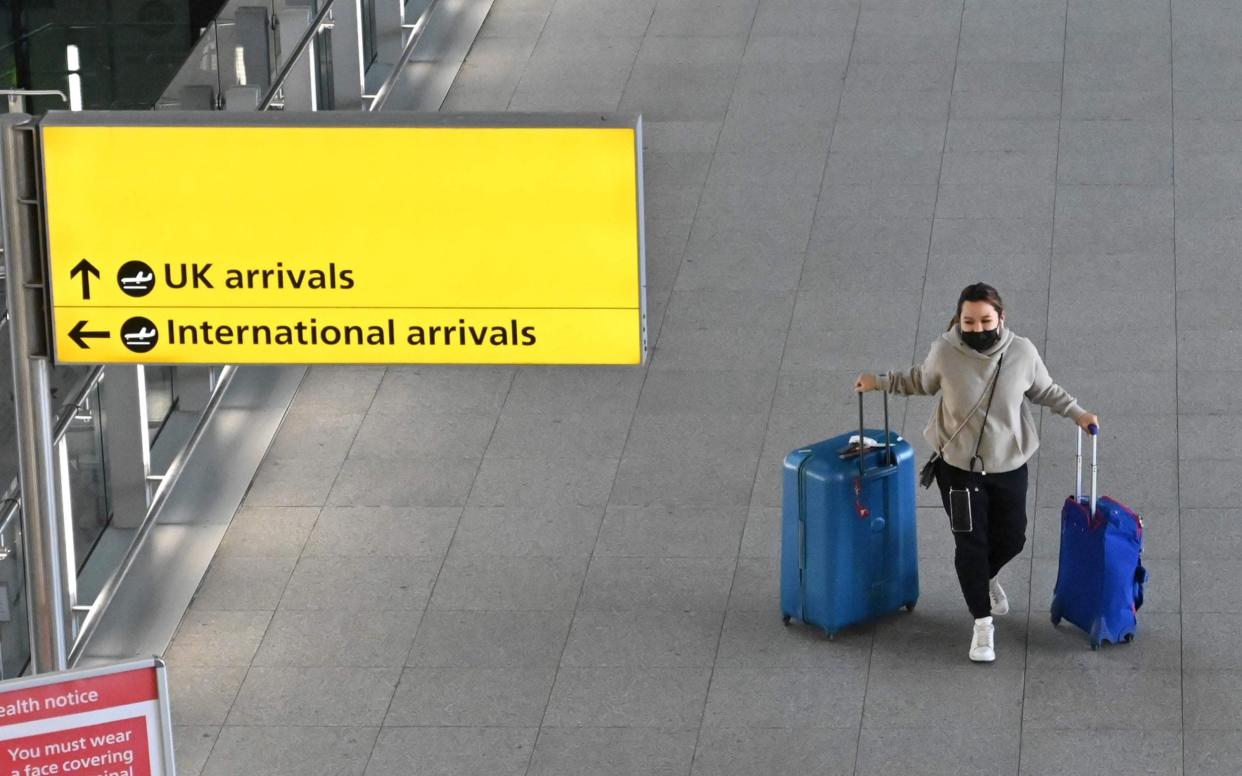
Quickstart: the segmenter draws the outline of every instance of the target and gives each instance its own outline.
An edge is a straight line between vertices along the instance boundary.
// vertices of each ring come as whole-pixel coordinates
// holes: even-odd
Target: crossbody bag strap
[[[990,412],[990,408],[995,392],[1005,353],[1001,353],[998,364],[993,376],[992,384],[984,417],[979,436],[977,440],[975,451],[970,460],[969,465],[970,472],[974,473],[974,464],[977,459],[980,464],[980,473],[986,475],[982,460],[979,456],[982,439],[986,429],[986,422]]]
[[[938,457],[942,457],[943,448],[951,443],[960,433],[965,427],[976,412],[987,394],[987,389],[985,386],[985,392],[981,393],[975,404],[965,418],[948,438],[936,453]],[[993,376],[993,381],[998,377],[1000,366],[1000,361],[998,361],[998,366]],[[1004,351],[999,358],[1003,361]],[[941,407],[943,404],[943,396],[940,400]],[[990,397],[989,399],[989,410],[990,408]]]

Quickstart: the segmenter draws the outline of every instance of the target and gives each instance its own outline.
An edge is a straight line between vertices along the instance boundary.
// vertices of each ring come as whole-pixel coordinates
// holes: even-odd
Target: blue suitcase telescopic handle
[[[864,476],[865,439],[864,406],[863,393],[858,392],[859,412],[859,424],[858,449],[859,473],[860,481]],[[884,427],[885,455],[884,459],[885,465],[891,464],[892,460],[891,451],[890,428],[888,397],[887,391],[882,391],[883,397]]]
[[[1099,427],[1095,424],[1089,424],[1088,429],[1092,439],[1091,484],[1089,514],[1094,518],[1097,500],[1098,458],[1098,449]],[[1082,444],[1082,430],[1079,426],[1077,434],[1075,502],[1081,502],[1082,498],[1083,475],[1082,466],[1083,457]]]

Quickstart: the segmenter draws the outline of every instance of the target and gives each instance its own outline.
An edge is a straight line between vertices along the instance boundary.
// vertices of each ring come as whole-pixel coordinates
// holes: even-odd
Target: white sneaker
[[[995,577],[989,581],[989,594],[991,606],[991,614],[996,615],[1006,615],[1009,611],[1009,606],[1006,594]]]
[[[974,620],[972,643],[969,654],[970,660],[977,662],[991,662],[995,661],[994,638],[994,628],[991,616]]]

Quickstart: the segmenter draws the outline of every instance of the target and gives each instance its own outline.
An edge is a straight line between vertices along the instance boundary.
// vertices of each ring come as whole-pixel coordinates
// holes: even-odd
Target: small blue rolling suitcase
[[[859,398],[859,440],[853,445],[848,433],[794,451],[785,457],[782,505],[781,606],[785,624],[792,618],[822,628],[831,639],[842,628],[906,607],[913,610],[919,596],[916,521],[916,474],[913,448],[905,439],[889,431],[887,393],[884,397],[885,427],[883,431],[863,429],[862,394]],[[869,436],[880,440],[873,447],[865,442]]]
[[[1110,497],[1097,498],[1097,462],[1098,430],[1093,424],[1091,492],[1089,500],[1082,497],[1082,433],[1079,429],[1077,449],[1077,482],[1075,494],[1067,499],[1062,512],[1059,569],[1051,607],[1051,618],[1054,625],[1065,619],[1088,633],[1091,649],[1098,649],[1102,643],[1130,642],[1137,631],[1137,612],[1143,601],[1143,586],[1149,577],[1141,562],[1143,528],[1140,515]]]

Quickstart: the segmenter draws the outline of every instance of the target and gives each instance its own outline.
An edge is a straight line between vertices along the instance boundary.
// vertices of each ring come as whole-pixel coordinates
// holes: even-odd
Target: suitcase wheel
[[[829,641],[834,641],[836,637],[837,633],[834,631],[826,632],[826,636]]]
[[[1131,643],[1134,639],[1134,633],[1127,633],[1123,638],[1124,643]]]
[[[1090,643],[1090,647],[1092,651],[1098,651],[1100,648],[1100,643],[1094,641]]]
[[[1060,624],[1062,617],[1057,613],[1053,613],[1050,618],[1053,625],[1057,626]]]
[[[913,602],[908,602],[903,605],[907,612],[912,612],[915,608],[916,604]]]
[[[782,621],[783,625],[787,627],[790,625],[791,619],[791,615],[782,615]]]

